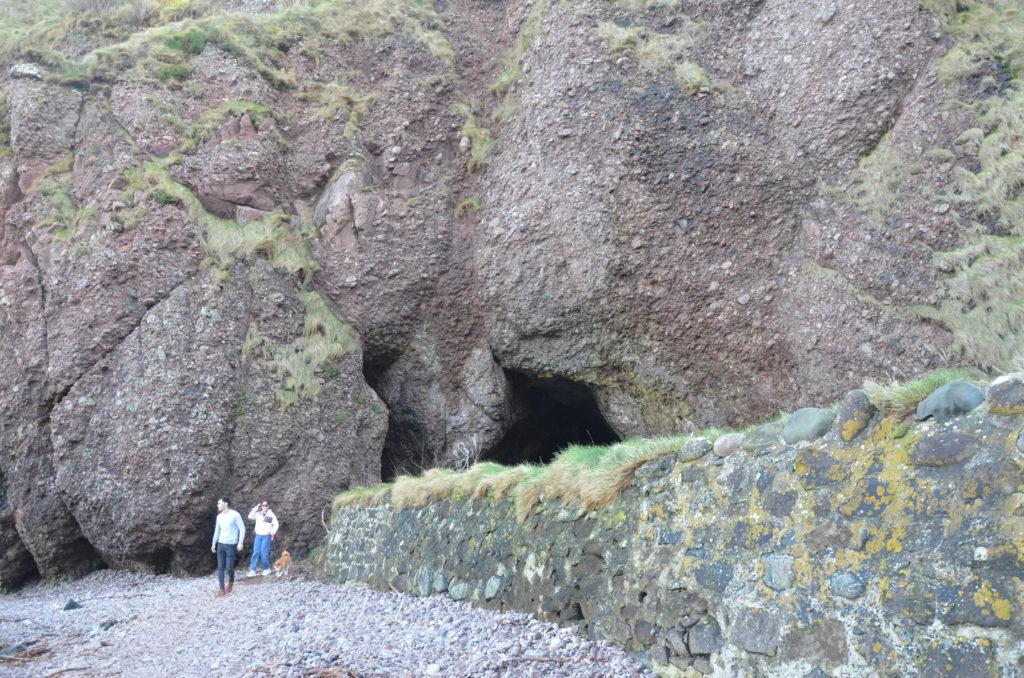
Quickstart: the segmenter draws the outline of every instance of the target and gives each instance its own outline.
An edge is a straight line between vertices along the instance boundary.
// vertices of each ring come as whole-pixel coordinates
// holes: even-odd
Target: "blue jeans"
[[[270,560],[271,536],[269,535],[256,535],[254,541],[253,552],[250,564],[250,570],[255,571],[262,560],[262,569],[270,570]]]
[[[218,542],[216,545],[217,566],[217,573],[219,585],[221,591],[225,590],[225,573],[227,573],[230,581],[233,585],[235,576],[234,569],[238,544],[227,544]]]

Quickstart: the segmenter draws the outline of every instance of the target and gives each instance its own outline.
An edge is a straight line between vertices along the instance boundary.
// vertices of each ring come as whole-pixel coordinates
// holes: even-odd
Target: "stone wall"
[[[733,451],[704,441],[689,444],[677,455],[641,465],[631,484],[610,507],[588,514],[576,506],[543,501],[518,525],[511,499],[452,499],[417,508],[351,507],[336,511],[327,544],[327,570],[330,578],[421,595],[441,594],[489,608],[524,610],[636,652],[664,675],[864,676],[1024,676],[1024,439],[1020,404],[987,402],[971,412],[940,422],[910,423],[876,415],[859,391],[848,396],[827,433],[814,442],[784,443],[782,424],[768,424],[746,434]],[[1002,393],[1024,393],[1024,383],[1017,381]]]

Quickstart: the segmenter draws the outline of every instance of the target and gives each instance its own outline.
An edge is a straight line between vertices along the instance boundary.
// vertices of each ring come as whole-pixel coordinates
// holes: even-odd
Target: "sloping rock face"
[[[204,514],[218,493],[271,493],[287,502],[298,554],[317,536],[310,522],[330,495],[353,482],[482,456],[506,459],[519,447],[542,459],[557,444],[749,423],[785,410],[833,400],[866,378],[905,377],[947,362],[1008,371],[1024,356],[1019,207],[1019,66],[1013,44],[1021,18],[1006,0],[766,2],[438,2],[321,0],[306,8],[273,2],[134,7],[132,12],[80,16],[47,44],[11,44],[0,77],[0,348],[9,364],[0,374],[0,522],[12,539],[0,576],[6,585],[32,573],[75,574],[104,563],[159,568],[196,565]],[[352,328],[344,350],[316,324],[322,311]],[[159,537],[144,534],[145,504],[172,514]],[[538,432],[555,427],[543,412],[558,412],[574,441]],[[150,489],[137,506],[112,507],[139,484]]]
[[[348,507],[336,511],[327,543],[327,573],[338,582],[353,581],[419,595],[445,595],[493,609],[515,609],[574,626],[589,637],[605,639],[637,653],[662,675],[1014,676],[1021,668],[1024,633],[1024,436],[1022,415],[993,415],[982,409],[943,423],[910,424],[877,415],[861,430],[847,424],[857,417],[840,417],[826,437],[798,444],[745,447],[722,460],[709,450],[696,460],[691,447],[638,468],[630,485],[612,505],[589,513],[575,503],[539,502],[520,525],[510,499],[474,498],[437,501],[418,508]]]

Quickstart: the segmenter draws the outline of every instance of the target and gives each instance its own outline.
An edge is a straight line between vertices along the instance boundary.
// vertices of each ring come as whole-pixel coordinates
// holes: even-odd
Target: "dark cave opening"
[[[386,398],[383,383],[390,362],[371,362],[365,359],[363,367],[364,377],[367,383],[387,405],[388,413],[388,424],[381,459],[381,482],[392,482],[399,474],[420,475],[424,470],[436,466],[435,450],[427,449],[425,441],[429,440],[428,423],[424,421],[420,412],[409,404]]]
[[[593,445],[607,445],[621,440],[601,414],[593,393],[586,385],[561,378],[538,378],[516,371],[506,370],[515,407],[521,414],[495,447],[483,454],[485,460],[510,465],[521,463],[546,463],[551,461],[557,452],[572,444]]]
[[[572,444],[601,445],[614,443],[621,440],[602,415],[593,392],[587,385],[559,377],[546,378],[533,376],[519,371],[506,369],[505,374],[510,387],[510,410],[515,413],[515,420],[498,442],[482,453],[481,460],[509,465],[550,462],[559,451]],[[381,457],[381,481],[388,482],[403,474],[416,475],[443,463],[443,449],[431,449],[427,442],[436,436],[437,422],[427,421],[414,400],[405,403],[405,397],[387,398],[386,393],[394,394],[403,390],[394,384],[386,384],[388,365],[366,361],[362,372],[368,384],[386,402],[388,409],[388,425]]]

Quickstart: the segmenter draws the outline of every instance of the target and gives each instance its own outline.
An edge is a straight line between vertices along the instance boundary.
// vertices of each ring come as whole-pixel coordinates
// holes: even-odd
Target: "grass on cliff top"
[[[378,38],[400,32],[425,48],[433,57],[451,65],[454,51],[439,29],[443,20],[431,4],[420,0],[305,0],[285,3],[274,13],[253,15],[240,12],[224,12],[221,4],[212,0],[42,0],[38,9],[10,11],[15,20],[0,24],[0,63],[23,58],[45,64],[82,85],[96,79],[112,81],[126,77],[143,81],[162,81],[179,84],[191,76],[188,61],[208,43],[239,58],[277,88],[297,87],[296,77],[287,67],[287,51],[295,49],[313,60],[326,50],[367,38]],[[103,44],[77,61],[58,52],[64,43],[83,39],[87,42]],[[6,15],[8,6],[15,7],[13,0],[0,0],[0,15]],[[38,3],[19,3],[30,7]]]
[[[605,446],[571,446],[560,452],[551,463],[544,465],[524,464],[510,467],[488,462],[478,463],[465,472],[432,468],[419,477],[401,476],[392,484],[350,490],[338,495],[333,504],[335,510],[347,506],[372,506],[389,502],[394,508],[421,507],[428,503],[449,498],[513,498],[518,522],[523,522],[537,503],[543,500],[559,500],[563,505],[576,502],[586,511],[600,509],[612,503],[629,483],[636,469],[646,462],[676,453],[691,436],[676,436],[645,439],[636,439]],[[717,432],[708,432],[707,437],[714,438]]]
[[[862,387],[869,399],[878,409],[888,415],[901,417],[913,411],[919,403],[937,389],[950,381],[959,380],[970,380],[977,376],[977,372],[959,368],[949,368],[934,371],[912,381],[901,383],[892,380],[887,383],[866,381]]]
[[[944,84],[951,85],[961,81],[997,64],[997,70],[1012,78],[1020,77],[1024,72],[1024,10],[1018,0],[966,0],[935,12],[947,19],[947,31],[957,38],[957,42],[936,64],[937,75]]]

